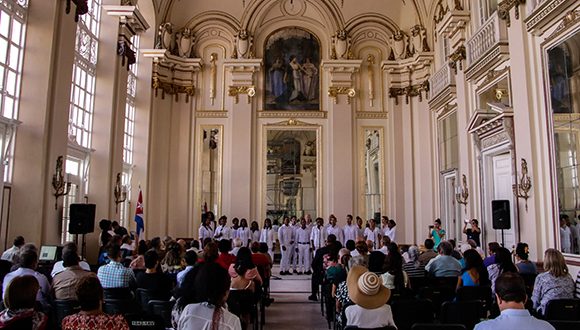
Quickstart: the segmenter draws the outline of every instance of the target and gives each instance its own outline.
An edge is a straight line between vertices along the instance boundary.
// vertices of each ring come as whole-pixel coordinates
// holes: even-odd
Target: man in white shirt
[[[311,274],[310,270],[311,262],[311,249],[309,239],[309,232],[306,226],[306,219],[301,219],[300,227],[296,231],[296,241],[297,247],[295,252],[299,255],[298,270],[298,274],[300,275],[304,273],[307,275]]]
[[[357,233],[357,241],[359,238],[364,238],[364,232],[366,228],[363,225],[363,221],[361,217],[359,216],[356,217]],[[356,240],[355,241],[356,243]]]
[[[313,227],[311,231],[310,239],[314,253],[320,248],[324,246],[325,246],[325,242],[326,240],[324,223],[323,218],[318,217],[317,219],[316,217],[316,226]]]
[[[51,272],[51,277],[54,277],[53,278],[59,273],[65,270],[66,269],[63,264],[63,263],[62,259],[61,261],[57,261],[53,266],[53,268]],[[68,252],[66,251],[71,251],[78,254],[78,246],[73,242],[67,242],[63,247],[62,251],[62,255],[63,255]],[[79,264],[79,265],[82,269],[87,271],[91,271],[90,265],[85,261],[80,259]]]
[[[298,253],[296,251],[297,247],[297,243],[295,238],[294,241],[290,254],[291,266],[292,269],[294,274],[297,274],[298,257]],[[296,236],[296,232],[299,227],[300,229],[300,224],[297,220],[296,216],[292,216],[290,219],[290,224],[293,231],[294,239]]]
[[[336,236],[338,242],[340,242],[343,246],[344,244],[344,236],[342,230],[337,224],[337,219],[332,213],[329,217],[329,225],[326,230],[326,235],[327,237],[332,234]]]
[[[376,228],[375,220],[371,218],[371,219],[368,220],[369,225],[370,226],[365,229],[364,234],[365,239],[372,242],[375,249],[379,247],[379,244],[382,238],[381,231],[377,226]]]
[[[506,272],[499,276],[495,283],[495,295],[501,314],[496,318],[478,323],[473,330],[504,330],[523,329],[546,330],[556,330],[548,322],[534,318],[525,307],[525,303],[527,299],[526,291],[524,281],[517,273]]]
[[[393,219],[389,219],[387,223],[387,227],[384,230],[384,235],[389,237],[391,241],[392,242],[396,242],[396,223]]]
[[[294,244],[294,232],[292,228],[289,224],[289,218],[285,217],[283,221],[283,225],[279,227],[278,233],[278,237],[282,256],[280,264],[280,275],[290,275],[289,268],[290,270],[290,264],[291,250]]]
[[[560,228],[561,244],[562,252],[565,253],[571,253],[571,235],[570,228],[566,225],[566,221],[565,219],[566,215],[562,215],[561,217],[560,215]]]
[[[49,306],[51,287],[46,276],[40,273],[35,270],[38,264],[38,255],[35,249],[31,248],[29,249],[24,249],[20,254],[20,267],[14,271],[9,273],[4,277],[3,284],[3,294],[5,294],[10,283],[15,277],[27,275],[33,276],[38,280],[40,287],[37,293],[36,300],[42,305],[45,310],[49,308]]]
[[[25,243],[25,239],[21,236],[16,236],[13,242],[13,246],[5,251],[4,252],[0,258],[1,260],[5,260],[9,261],[13,264],[19,263],[18,262],[19,255],[20,251],[20,249]]]
[[[349,240],[351,240],[355,243],[358,235],[358,230],[357,226],[353,224],[353,216],[349,214],[346,218],[347,222],[347,224],[343,227],[344,241],[345,245]]]
[[[230,228],[226,226],[227,224],[227,217],[224,215],[218,219],[218,225],[215,230],[214,235],[214,239],[218,240],[227,240],[231,239],[231,237]]]

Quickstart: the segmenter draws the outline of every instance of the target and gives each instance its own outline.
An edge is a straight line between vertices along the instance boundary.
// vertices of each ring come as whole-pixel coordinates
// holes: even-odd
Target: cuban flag
[[[138,236],[141,232],[144,231],[144,227],[143,202],[142,192],[140,188],[139,190],[139,194],[136,209],[135,219],[136,225],[136,230]]]

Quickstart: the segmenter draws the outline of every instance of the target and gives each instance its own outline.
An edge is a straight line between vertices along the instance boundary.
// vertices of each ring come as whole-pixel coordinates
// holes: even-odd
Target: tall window
[[[483,25],[492,14],[496,11],[497,11],[498,4],[498,0],[479,0],[479,13],[480,25]]]
[[[0,0],[0,116],[7,121],[1,121],[4,128],[0,137],[1,141],[0,157],[4,164],[4,182],[10,182],[12,178],[13,141],[15,134],[15,130],[8,128],[6,124],[12,120],[18,119],[21,81],[27,17],[28,0]]]
[[[457,116],[456,112],[454,112],[449,115],[438,122],[438,136],[440,173],[458,167],[459,158],[458,145]]]
[[[135,112],[136,114],[135,103],[137,82],[138,60],[137,60],[128,73],[127,88],[127,92],[125,112],[124,139],[123,152],[123,162],[122,185],[127,187],[130,185],[131,181],[133,162],[134,133],[135,127]],[[127,189],[127,197],[125,202],[119,205],[119,216],[121,224],[126,227],[128,226],[129,213],[130,189]],[[133,51],[138,52],[140,39],[138,35],[134,35],[131,40],[131,47]],[[139,58],[138,53],[136,58]]]
[[[68,214],[70,204],[80,202],[80,198],[88,192],[88,177],[90,158],[95,89],[100,17],[101,13],[101,0],[88,0],[89,12],[81,17],[77,25],[71,89],[71,94],[69,114],[69,136],[75,140],[69,146],[65,168],[68,176],[73,184],[71,190],[63,202],[62,236],[63,243],[73,237],[68,232],[69,218]]]

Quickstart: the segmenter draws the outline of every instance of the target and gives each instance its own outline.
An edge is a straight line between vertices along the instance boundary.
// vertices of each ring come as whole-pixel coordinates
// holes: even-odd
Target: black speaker
[[[95,204],[71,204],[69,211],[70,218],[69,225],[68,229],[70,234],[83,234],[92,233],[94,229],[95,216],[96,206]]]
[[[510,213],[510,209],[509,200],[493,200],[492,203],[493,225],[493,229],[497,230],[502,229],[506,229],[506,230],[511,228]]]

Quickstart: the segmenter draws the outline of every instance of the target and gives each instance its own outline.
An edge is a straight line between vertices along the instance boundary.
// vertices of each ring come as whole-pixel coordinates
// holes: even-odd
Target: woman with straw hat
[[[386,304],[390,296],[390,290],[382,285],[382,281],[380,277],[363,266],[356,265],[351,268],[348,274],[347,279],[348,295],[355,304],[346,308],[345,313],[347,321],[346,326],[356,326],[360,328],[376,328],[388,326],[395,326],[390,306]]]

